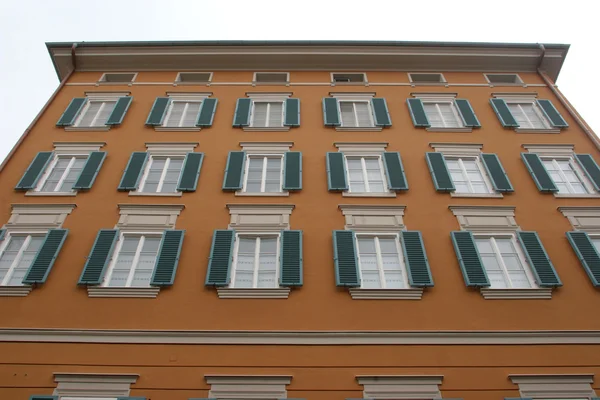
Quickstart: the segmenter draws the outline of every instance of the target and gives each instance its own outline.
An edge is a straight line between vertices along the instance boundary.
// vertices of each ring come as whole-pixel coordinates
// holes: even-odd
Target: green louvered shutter
[[[156,259],[155,267],[150,284],[154,286],[168,286],[173,285],[182,247],[185,231],[183,230],[164,230],[159,252]]]
[[[429,127],[431,126],[428,119],[421,99],[409,98],[407,102],[411,118],[415,127]]]
[[[558,192],[558,189],[550,175],[547,171],[540,158],[537,154],[533,153],[521,153],[521,157],[532,177],[539,191],[544,192]]]
[[[465,99],[455,99],[455,103],[459,111],[465,126],[468,127],[474,127],[478,128],[482,126],[481,125],[473,110],[472,106],[471,106],[469,101]]]
[[[303,260],[302,237],[302,230],[289,230],[281,232],[280,267],[280,286],[302,286],[303,282]]]
[[[214,98],[208,98],[203,100],[198,116],[197,123],[196,121],[196,126],[204,127],[208,127],[212,126],[216,109],[218,103],[218,99]]]
[[[375,125],[377,126],[388,127],[392,125],[391,119],[385,98],[373,98],[371,101],[374,117]]]
[[[145,397],[118,397],[117,400],[147,400],[147,398]]]
[[[410,286],[415,287],[430,287],[434,286],[429,264],[423,241],[422,235],[420,231],[402,231],[402,245]]]
[[[561,115],[555,108],[550,100],[536,100],[537,104],[542,110],[553,126],[559,128],[565,128],[569,126],[568,124]]]
[[[72,187],[72,189],[77,190],[90,190],[97,176],[104,161],[106,156],[106,152],[91,152],[80,174],[75,183]]]
[[[48,395],[34,395],[30,396],[29,400],[58,400],[58,396]]]
[[[129,108],[133,99],[130,95],[126,97],[120,97],[116,103],[113,110],[110,115],[105,125],[118,125],[122,123],[123,119]]]
[[[531,398],[517,398],[505,397],[504,400],[534,400]],[[591,398],[591,400],[594,400],[594,398]]]
[[[286,152],[284,155],[284,169],[283,190],[302,190],[302,152]]]
[[[565,233],[571,245],[594,286],[600,286],[600,255],[586,232],[578,231],[571,231]]]
[[[598,165],[595,161],[590,154],[574,154],[577,161],[583,169],[585,173],[594,186],[596,191],[600,191],[600,169]]]
[[[519,231],[517,234],[520,242],[525,252],[526,257],[534,273],[537,284],[541,287],[554,287],[563,286],[541,242],[537,232],[529,231]]]
[[[122,176],[122,178],[118,188],[119,191],[123,191],[136,190],[138,186],[140,180],[146,163],[148,158],[148,152],[133,152],[129,160],[126,168]]]
[[[200,153],[191,152],[186,155],[183,166],[177,189],[178,191],[187,192],[193,192],[196,190],[200,172],[201,170],[204,154]]]
[[[0,229],[0,241],[4,240],[6,232],[6,229]]]
[[[383,157],[387,180],[389,189],[396,191],[401,191],[408,190],[408,186],[400,154],[399,152],[384,152]]]
[[[358,268],[358,261],[355,240],[355,232],[348,230],[335,230],[333,233],[333,243],[334,259],[336,282],[336,286],[356,287],[360,287],[360,281]]]
[[[474,240],[472,233],[468,231],[452,231],[451,235],[455,252],[457,256],[466,286],[479,287],[489,287],[490,285],[488,278]]]
[[[43,243],[40,247],[27,272],[22,282],[25,284],[39,284],[44,283],[66,238],[68,233],[68,229],[50,229],[47,234]]]
[[[245,158],[245,152],[241,151],[230,151],[228,156],[223,184],[222,189],[224,190],[233,191],[242,189],[243,183],[244,166]]]
[[[162,125],[169,103],[169,97],[157,97],[154,102],[154,103],[145,123],[146,125],[153,126],[158,126]]]
[[[300,126],[300,99],[296,98],[289,98],[285,100],[284,109],[284,126],[296,127]]]
[[[512,185],[497,155],[495,154],[483,154],[481,155],[483,162],[483,164],[489,177],[490,177],[494,190],[498,192],[513,192],[514,190]]]
[[[232,254],[235,235],[235,230],[215,230],[213,236],[211,250],[209,259],[207,275],[205,285],[210,286],[227,286],[230,281],[230,271],[232,259]]]
[[[39,152],[28,167],[18,184],[16,185],[15,190],[27,190],[35,188],[39,179],[47,167],[49,163],[53,157],[54,152]]]
[[[519,124],[512,114],[506,103],[503,99],[495,98],[494,99],[490,99],[490,103],[496,114],[498,118],[504,127],[519,127]]]
[[[238,99],[234,115],[233,124],[234,127],[239,127],[248,126],[250,122],[251,103],[252,103],[251,99],[247,98]]]
[[[69,126],[73,125],[79,113],[83,107],[87,99],[85,98],[73,98],[72,100],[56,124],[56,126]]]
[[[449,171],[446,164],[443,154],[438,152],[429,152],[425,154],[428,166],[436,191],[445,192],[450,192],[455,191],[455,187]]]
[[[328,183],[328,191],[341,191],[348,190],[348,185],[346,177],[346,169],[344,157],[343,153],[339,152],[328,152],[326,156],[327,169]]]
[[[327,97],[329,98],[323,98],[322,107],[323,107],[324,125],[327,126],[341,126],[341,120],[339,106],[337,98]]]
[[[88,257],[83,270],[78,282],[78,285],[97,285],[101,284],[104,277],[104,274],[112,255],[115,244],[119,236],[119,231],[116,229],[101,229],[98,233]]]

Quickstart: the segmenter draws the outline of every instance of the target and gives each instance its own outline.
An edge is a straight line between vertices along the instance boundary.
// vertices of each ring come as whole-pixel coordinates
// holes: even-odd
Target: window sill
[[[459,133],[464,132],[472,132],[473,129],[471,127],[455,128],[432,127],[431,127],[429,127],[425,129],[427,130],[425,131],[432,132],[455,132]]]
[[[138,192],[130,191],[128,196],[138,196],[159,197],[181,197],[183,193],[182,192],[172,193],[152,193]]]
[[[422,83],[416,82],[411,82],[411,87],[422,86],[440,86],[449,87],[449,84],[446,82],[420,82]]]
[[[352,197],[373,198],[394,198],[398,196],[395,192],[373,193],[362,193],[342,192],[342,196],[345,197]]]
[[[582,199],[589,198],[600,198],[600,194],[596,193],[586,194],[562,194],[554,193],[555,198],[584,198]]]
[[[422,288],[398,289],[365,289],[353,288],[349,290],[352,299],[357,300],[380,300],[378,299],[387,300],[419,300],[422,298],[423,290]]]
[[[77,192],[45,192],[27,191],[24,196],[38,196],[45,197],[43,196],[52,197],[72,197],[77,195]]]
[[[242,128],[244,131],[255,132],[286,132],[290,130],[290,126],[278,127],[250,127],[246,126]]]
[[[557,128],[551,129],[533,129],[519,128],[515,128],[516,133],[545,133],[556,134],[561,132],[561,129],[555,129]]]
[[[502,193],[486,193],[488,194],[482,193],[462,193],[450,192],[451,197],[461,198],[502,198],[504,197]]]
[[[270,192],[260,193],[246,192],[236,191],[234,196],[249,197],[285,197],[289,196],[289,192],[288,191],[280,192]]]
[[[108,298],[156,298],[160,290],[160,287],[110,287],[88,286],[88,296],[97,298],[101,297]]]
[[[366,82],[331,82],[331,86],[363,86],[368,87],[370,83]]]
[[[490,300],[497,299],[552,299],[552,288],[522,289],[497,289],[483,288],[480,290],[483,297]]]
[[[162,131],[160,132],[169,131],[176,131],[193,132],[197,132],[201,130],[201,127],[166,127],[156,126],[154,127],[155,131]]]
[[[31,291],[32,287],[28,285],[22,286],[0,286],[0,297],[24,297],[28,295]]]
[[[260,299],[287,299],[289,296],[290,288],[276,288],[266,289],[258,288],[254,289],[250,288],[249,289],[243,288],[217,288],[218,297],[224,299],[236,299],[234,298],[245,299],[251,298]]]
[[[383,130],[383,127],[379,126],[373,127],[346,127],[336,126],[335,129],[336,131],[345,132],[379,132]]]
[[[91,127],[83,127],[68,126],[64,127],[65,131],[109,131],[111,128],[111,126]]]

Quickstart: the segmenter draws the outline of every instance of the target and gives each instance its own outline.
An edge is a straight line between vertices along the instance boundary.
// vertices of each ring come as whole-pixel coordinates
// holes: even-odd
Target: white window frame
[[[340,110],[340,123],[342,128],[351,128],[355,129],[368,128],[376,128],[375,124],[371,102],[370,100],[364,99],[357,100],[351,99],[338,99]],[[358,115],[355,104],[358,103],[366,103],[367,105],[369,119],[370,123],[369,126],[352,126],[344,125],[342,117],[341,104],[343,103],[351,103],[353,108],[353,112],[356,123],[358,124]]]
[[[50,163],[46,168],[33,191],[38,193],[59,194],[69,194],[74,193],[77,191],[73,189],[67,191],[59,191],[59,190],[71,169],[74,163],[76,158],[88,160],[89,156],[89,152],[88,154],[54,154],[53,160]],[[70,162],[58,183],[54,191],[49,192],[47,191],[42,191],[44,186],[51,174],[54,169],[58,163],[59,159],[63,159],[65,158],[71,158]],[[84,165],[85,168],[85,162]]]
[[[288,72],[284,72],[275,71],[271,72],[254,72],[253,77],[253,85],[282,85],[289,86],[290,82],[290,73]],[[276,82],[278,81],[272,82],[265,81],[260,83],[257,79],[260,74],[274,74],[285,75],[286,77],[285,81],[283,82]]]
[[[279,100],[270,100],[264,99],[266,100],[252,100],[251,108],[250,123],[249,128],[283,128],[285,122],[284,117],[285,119],[285,101]],[[255,117],[256,113],[255,111],[255,107],[257,103],[267,103],[267,109],[266,114],[267,114],[265,122],[267,124],[264,126],[255,126]],[[281,103],[282,107],[281,108],[281,125],[271,126],[270,127],[269,122],[271,115],[271,103]]]
[[[111,99],[104,99],[88,98],[84,106],[79,113],[72,127],[81,128],[99,128],[107,126],[106,123],[101,125],[94,125],[97,121],[99,116],[106,107],[108,102],[115,102],[113,109],[117,102],[119,98]],[[90,107],[91,103],[96,103],[98,102],[102,103],[100,108],[94,117],[90,125],[82,126],[80,124],[87,112]]]
[[[355,235],[355,240],[356,252],[359,265],[358,271],[361,284],[360,288],[365,289],[363,285],[363,278],[362,263],[359,248],[359,239],[366,237],[375,239],[375,245],[378,271],[382,288],[367,288],[370,290],[387,290],[383,262],[379,240],[380,237],[394,238],[400,262],[400,267],[402,272],[403,288],[391,288],[395,290],[411,289],[408,278],[408,273],[402,247],[401,240],[398,233],[382,233],[357,232]]]
[[[19,232],[6,232],[4,238],[0,244],[0,257],[2,256],[10,241],[13,236],[27,236],[27,237],[15,259],[14,259],[5,276],[0,283],[0,287],[10,287],[15,285],[8,286],[7,283],[11,278],[17,265],[18,265],[21,260],[23,256],[24,250],[28,246],[31,241],[32,236],[44,237],[47,233],[47,231],[43,231],[35,230],[37,231]],[[26,287],[30,285],[27,285],[22,283],[17,287]]]
[[[284,192],[283,188],[284,164],[284,154],[247,154],[245,158],[244,173],[242,192],[250,194],[250,193],[261,194],[268,194],[272,193],[275,194]],[[263,163],[261,181],[261,192],[247,192],[247,183],[249,171],[250,158],[263,158]],[[265,192],[266,184],[267,163],[269,158],[278,158],[281,160],[280,167],[280,189],[276,192]]]
[[[442,101],[430,100],[422,99],[424,106],[427,104],[433,104],[436,106],[437,114],[442,119],[443,126],[431,126],[431,128],[443,128],[456,129],[465,128],[465,126],[461,116],[458,110],[454,101],[452,100],[446,100]],[[443,115],[439,106],[441,104],[449,104],[453,115],[455,119],[459,126],[448,126],[448,122],[443,118]],[[429,116],[426,110],[425,113],[429,120]]]
[[[124,71],[126,72],[104,72],[98,82],[98,84],[109,85],[121,85],[126,84],[130,87],[134,81],[135,83],[136,77],[137,79],[138,73],[136,72],[128,72]],[[131,81],[116,82],[106,81],[106,75],[117,75],[119,74],[131,74],[133,75]]]
[[[532,101],[523,99],[524,100],[516,100],[512,99],[510,100],[505,100],[508,106],[516,104],[519,108],[521,112],[531,126],[529,127],[520,127],[520,129],[534,130],[547,129],[553,129],[553,127],[548,119],[544,113],[540,108],[537,103],[533,99]],[[535,128],[531,122],[531,121],[525,112],[521,104],[528,104],[532,105],[535,114],[539,117],[543,124],[545,128]]]
[[[449,160],[458,161],[464,179],[466,176],[466,182],[470,189],[470,192],[456,192],[457,194],[462,195],[479,195],[495,194],[491,180],[486,171],[480,156],[475,156],[471,155],[467,156],[449,155],[444,155],[445,160]],[[487,189],[487,193],[478,193],[474,192],[472,183],[469,177],[465,166],[463,160],[474,161],[478,169],[482,176]]]
[[[281,234],[277,232],[236,232],[235,238],[233,258],[231,268],[230,284],[227,288],[235,289],[235,282],[239,257],[239,250],[240,238],[249,238],[247,237],[258,239],[255,243],[255,252],[253,276],[253,283],[252,288],[243,288],[246,289],[276,289],[280,288],[279,282],[280,274],[280,252]],[[260,249],[260,240],[267,237],[277,239],[276,244],[276,274],[275,279],[277,286],[273,288],[257,288],[258,280]]]
[[[562,128],[554,127],[545,114],[540,108],[536,101],[537,97],[537,93],[492,93],[492,97],[504,100],[508,106],[512,104],[532,104],[535,113],[539,116],[545,127],[543,128],[516,127],[513,129],[517,132],[528,133],[560,133]]]
[[[565,181],[565,183],[569,188],[569,193],[562,193],[558,192],[555,194],[568,196],[587,195],[592,195],[596,193],[595,189],[592,183],[590,182],[585,173],[578,164],[573,157],[569,156],[548,156],[540,155],[541,162],[548,161],[552,161],[555,168],[557,168],[558,172]],[[576,193],[574,192],[570,182],[566,178],[562,170],[558,165],[557,161],[568,161],[573,171],[588,193]],[[551,176],[552,181],[556,184],[554,181]]]
[[[422,85],[426,86],[427,85],[439,86],[440,85],[447,86],[448,83],[446,79],[442,73],[428,72],[411,72],[413,73],[408,73],[409,82],[411,83],[411,86]],[[440,80],[438,81],[414,81],[413,76],[414,75],[435,75],[439,76]]]
[[[185,115],[189,107],[189,103],[198,103],[200,104],[198,112],[196,115],[196,121],[197,119],[202,107],[203,99],[193,99],[195,100],[187,99],[170,99],[167,111],[166,113],[161,127],[166,128],[196,128],[196,125],[188,126],[182,125]],[[181,120],[177,126],[168,126],[167,123],[172,113],[175,103],[185,103],[184,109]]]
[[[344,154],[344,159],[346,170],[348,185],[348,193],[390,193],[388,186],[385,165],[384,167],[382,155],[368,155],[348,154]],[[380,169],[384,190],[381,192],[374,192],[370,191],[367,173],[366,164],[365,158],[377,158]],[[349,158],[352,159],[360,158],[361,162],[362,172],[366,191],[364,192],[351,191],[350,176],[348,161]]]
[[[250,197],[254,196],[265,197],[274,196],[285,197],[289,196],[289,191],[283,189],[284,180],[283,179],[285,169],[284,160],[285,153],[288,152],[293,145],[293,142],[240,142],[239,144],[246,155],[243,168],[244,175],[241,189],[235,192],[235,196],[243,196]],[[281,157],[281,187],[279,192],[248,192],[246,191],[249,162],[249,157]],[[265,173],[263,169],[263,174]]]
[[[491,87],[498,86],[522,86],[526,87],[527,86],[523,81],[519,74],[513,73],[485,73],[483,74],[487,82]],[[499,76],[497,75],[505,76],[509,75],[513,75],[516,79],[515,78],[515,82],[494,82],[490,81],[489,77],[492,76]]]
[[[174,86],[183,85],[194,85],[205,84],[208,86],[212,81],[213,76],[213,72],[195,71],[182,71],[177,74],[174,84]],[[208,74],[209,76],[207,81],[181,81],[181,74]]]
[[[331,72],[330,75],[330,81],[332,86],[341,85],[361,85],[368,86],[368,83],[367,74],[363,72]],[[363,80],[358,82],[336,82],[335,77],[336,79],[336,75],[361,75],[363,76]]]
[[[185,156],[181,155],[166,155],[150,154],[146,163],[143,174],[140,180],[139,188],[137,192],[149,195],[169,195],[167,194],[175,195],[181,192],[176,189],[174,192],[162,192],[161,190],[164,184],[164,182],[168,169],[170,163],[172,158],[182,159],[182,166],[179,175],[178,182],[181,176],[185,162]],[[149,192],[143,190],[146,184],[146,181],[150,172],[152,164],[155,159],[162,159],[166,159],[157,188],[157,192]]]

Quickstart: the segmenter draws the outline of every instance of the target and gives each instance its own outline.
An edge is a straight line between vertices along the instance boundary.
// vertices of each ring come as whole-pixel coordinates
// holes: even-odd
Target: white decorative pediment
[[[230,215],[230,223],[228,228],[240,231],[250,232],[254,231],[259,232],[277,232],[290,229],[290,225],[289,218],[295,206],[290,204],[227,204]]]

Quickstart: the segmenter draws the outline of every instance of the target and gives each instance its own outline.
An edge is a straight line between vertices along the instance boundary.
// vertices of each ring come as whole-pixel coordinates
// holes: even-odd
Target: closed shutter
[[[56,124],[56,126],[70,126],[74,124],[75,120],[79,114],[85,103],[87,99],[85,98],[73,98],[72,100]]]
[[[348,190],[347,176],[345,162],[343,153],[339,152],[328,152],[326,156],[327,169],[328,183],[328,191],[341,191]]]
[[[479,287],[489,287],[490,283],[485,270],[474,240],[472,233],[468,231],[452,231],[451,235],[455,252],[461,269],[466,286]]]
[[[333,233],[333,245],[335,272],[337,286],[356,287],[360,287],[359,268],[358,263],[355,236],[354,231],[344,230],[335,230]]]
[[[520,242],[525,252],[526,257],[534,273],[537,284],[541,287],[554,287],[563,286],[544,248],[537,233],[532,231],[519,231],[517,234]]]
[[[238,190],[242,189],[243,181],[244,168],[245,156],[245,152],[239,151],[233,151],[229,152],[227,162],[223,184],[222,190]]]
[[[386,173],[388,185],[390,190],[399,191],[408,190],[408,186],[403,165],[401,158],[400,153],[396,152],[384,152],[383,157]]]
[[[324,125],[327,126],[341,126],[341,120],[338,101],[336,98],[323,98],[323,102],[322,107],[323,107]]]
[[[595,161],[590,154],[574,154],[577,161],[583,169],[586,175],[592,183],[596,191],[600,191],[600,169],[598,165]]]
[[[302,286],[303,282],[303,265],[302,232],[301,230],[289,230],[281,232],[280,267],[280,286]]]
[[[455,99],[455,104],[459,111],[464,124],[467,127],[474,127],[478,128],[482,126],[481,125],[473,110],[472,106],[471,106],[469,101],[465,99]]]
[[[455,191],[455,187],[449,171],[446,164],[443,154],[438,152],[429,152],[425,154],[427,162],[436,191],[447,192]]]
[[[286,152],[284,155],[284,177],[283,190],[302,190],[302,152]]]
[[[600,255],[586,232],[578,231],[565,232],[571,245],[594,286],[600,286]]]
[[[120,97],[116,103],[105,125],[117,125],[121,124],[131,104],[133,97],[128,96],[126,97]]]
[[[101,229],[98,233],[88,257],[83,270],[78,282],[78,285],[97,285],[101,284],[104,277],[104,274],[113,253],[114,247],[119,235],[119,231],[116,229]]]
[[[72,188],[72,189],[77,190],[89,190],[92,186],[106,157],[106,152],[91,152],[80,174]]]
[[[46,395],[34,395],[30,396],[29,400],[58,400],[58,396]]]
[[[569,126],[560,113],[556,109],[550,100],[535,100],[553,126],[559,128],[565,128]]]
[[[235,230],[215,230],[213,236],[212,245],[209,259],[207,275],[205,285],[210,286],[227,286],[230,281],[230,271],[232,260],[232,254],[235,235]]]
[[[31,264],[22,282],[25,284],[40,284],[45,282],[50,271],[66,238],[68,233],[68,229],[50,229],[46,235],[44,241]]]
[[[421,99],[408,98],[407,101],[408,106],[414,126],[417,127],[430,127],[431,125],[426,114]]]
[[[15,190],[27,190],[35,188],[39,179],[42,175],[53,156],[54,152],[39,152],[33,160],[25,172],[18,184],[16,185]]]
[[[300,99],[294,98],[289,98],[285,100],[284,119],[284,126],[296,127],[300,126]]]
[[[512,185],[497,155],[495,154],[481,154],[484,166],[488,175],[491,179],[494,190],[498,192],[513,192],[514,190]]]
[[[173,285],[182,247],[185,231],[183,230],[165,230],[163,234],[159,252],[156,259],[156,263],[151,282],[151,285],[158,286],[166,286]]]
[[[123,191],[136,190],[138,186],[141,177],[146,163],[148,158],[148,153],[144,152],[133,152],[131,156],[124,172],[120,183],[118,187],[118,191]]]
[[[391,119],[385,98],[372,98],[371,103],[374,117],[375,125],[378,126],[388,127],[392,125]]]
[[[541,192],[558,192],[558,189],[555,184],[551,177],[547,171],[540,158],[537,154],[533,153],[521,153],[521,157],[532,177],[536,185]]]
[[[148,116],[145,124],[152,126],[158,126],[162,125],[166,112],[169,102],[169,97],[157,97],[155,100],[151,110]]]
[[[234,115],[233,124],[234,127],[239,127],[248,126],[250,121],[251,99],[247,98],[238,99]]]
[[[195,126],[208,127],[212,126],[216,109],[218,103],[218,99],[214,98],[206,98],[202,103]]]
[[[402,246],[406,265],[408,273],[409,282],[410,286],[417,287],[430,287],[434,286],[429,264],[423,241],[421,232],[417,231],[402,231]]]
[[[183,166],[177,189],[178,191],[187,192],[192,192],[196,190],[200,172],[201,170],[204,154],[200,153],[191,152],[186,155]]]
[[[515,118],[512,114],[506,103],[503,99],[496,98],[490,99],[490,103],[496,114],[498,118],[504,127],[519,127],[519,124]]]

